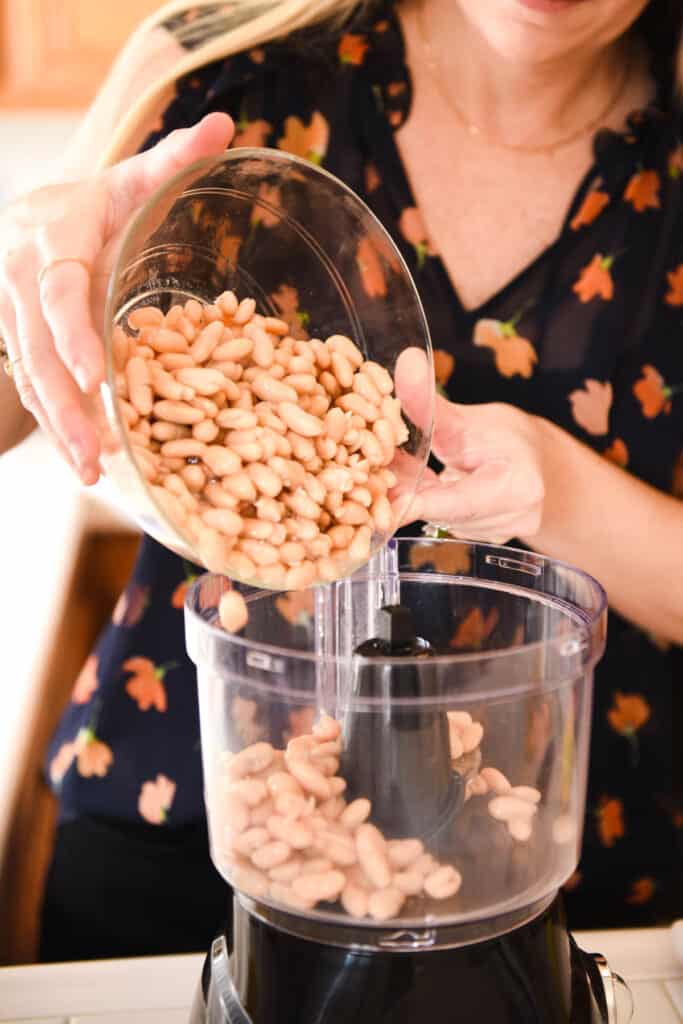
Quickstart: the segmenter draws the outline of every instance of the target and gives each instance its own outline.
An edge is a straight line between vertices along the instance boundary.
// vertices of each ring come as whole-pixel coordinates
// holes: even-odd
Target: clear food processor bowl
[[[343,335],[353,340],[365,359],[381,365],[394,378],[398,359],[406,349],[416,350],[425,362],[424,392],[414,404],[420,415],[404,416],[408,437],[399,447],[401,488],[394,507],[394,522],[400,522],[413,497],[429,455],[435,395],[431,341],[420,299],[404,260],[385,229],[361,199],[341,181],[313,163],[276,150],[239,148],[187,168],[157,191],[133,219],[125,232],[109,282],[103,322],[107,357],[107,380],[102,390],[103,488],[107,498],[131,516],[144,531],[191,562],[207,565],[194,537],[170,518],[149,483],[130,442],[117,392],[117,376],[114,349],[117,330],[135,338],[138,332],[128,319],[136,310],[152,306],[164,313],[192,299],[209,305],[227,290],[256,301],[256,313],[285,320],[292,337],[299,340]],[[371,554],[381,547],[393,531],[375,527],[369,545]],[[210,569],[240,578],[226,566],[210,565]],[[245,581],[268,587],[265,579],[251,578]]]
[[[240,586],[249,610],[248,624],[235,636],[220,629],[217,607],[230,582],[208,574],[194,583],[186,602],[187,647],[197,667],[206,802],[214,864],[256,914],[305,936],[358,946],[394,948],[465,944],[517,927],[544,909],[576,867],[580,850],[588,757],[593,669],[605,649],[606,598],[599,584],[581,571],[526,551],[453,540],[393,539],[360,574],[320,589],[280,594]]]

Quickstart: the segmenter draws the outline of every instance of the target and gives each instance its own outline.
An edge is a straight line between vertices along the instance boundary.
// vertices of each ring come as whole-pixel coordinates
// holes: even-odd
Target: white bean
[[[306,875],[302,875],[292,881],[292,888],[297,896],[306,900],[333,902],[339,897],[346,883],[346,876],[340,871],[331,870],[326,872]]]
[[[386,921],[398,917],[400,913],[406,898],[403,892],[399,889],[393,886],[389,886],[372,893],[369,898],[368,907],[369,916],[378,921]]]
[[[490,788],[498,795],[503,795],[510,792],[512,787],[506,776],[500,771],[492,766],[486,766],[480,770],[480,775],[486,782]]]
[[[510,795],[530,802],[537,805],[541,799],[541,793],[537,788],[533,787],[520,785],[512,787],[510,791]]]
[[[511,795],[495,796],[488,804],[489,813],[497,820],[504,821],[508,821],[516,817],[525,817],[529,818],[537,813],[537,806],[529,801]]]
[[[228,764],[228,774],[231,779],[237,780],[249,775],[258,773],[269,767],[275,757],[275,751],[271,744],[264,742],[258,742],[247,747],[235,754]]]
[[[380,889],[385,888],[390,885],[392,874],[386,848],[387,844],[381,832],[374,825],[367,823],[360,825],[356,833],[356,849],[359,862],[364,872],[376,887]]]
[[[341,824],[350,831],[354,831],[357,827],[365,822],[369,816],[371,811],[371,802],[366,798],[358,798],[350,803],[342,812],[340,818]]]
[[[452,865],[444,865],[426,877],[424,881],[424,890],[427,895],[434,899],[440,900],[450,898],[457,894],[462,884],[462,876]]]
[[[392,840],[387,843],[387,853],[390,865],[397,869],[404,869],[415,863],[424,854],[424,845],[420,839],[414,839]]]

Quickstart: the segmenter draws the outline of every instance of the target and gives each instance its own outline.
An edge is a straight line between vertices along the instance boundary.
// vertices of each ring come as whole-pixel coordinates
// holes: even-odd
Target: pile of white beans
[[[519,842],[529,841],[533,831],[533,818],[537,814],[542,792],[534,787],[522,785],[513,786],[503,772],[492,766],[486,766],[471,775],[466,784],[465,799],[492,794],[488,807],[489,814],[496,820],[505,823],[512,838]],[[484,736],[483,726],[472,719],[471,713],[464,711],[447,711],[451,758],[456,769],[460,758],[478,749]]]
[[[371,821],[372,801],[362,797],[347,803],[343,796],[348,783],[338,773],[342,748],[340,723],[324,714],[310,733],[291,739],[285,750],[277,750],[270,743],[258,742],[235,754],[222,754],[221,791],[213,801],[214,853],[235,887],[257,899],[268,899],[298,910],[310,910],[320,903],[339,903],[346,913],[356,919],[370,918],[380,923],[398,917],[408,897],[417,895],[440,901],[457,895],[463,880],[455,866],[439,863],[417,838],[387,840]]]
[[[296,590],[344,576],[369,558],[373,532],[389,535],[395,529],[395,516],[388,494],[397,481],[389,466],[409,435],[390,373],[377,363],[366,360],[351,339],[338,334],[324,340],[293,340],[284,321],[255,313],[256,301],[226,292],[210,305],[191,300],[164,313],[154,306],[140,307],[128,314],[129,334],[119,325],[112,331],[116,397],[135,460],[161,508],[197,551],[197,560],[209,569],[272,589]]]

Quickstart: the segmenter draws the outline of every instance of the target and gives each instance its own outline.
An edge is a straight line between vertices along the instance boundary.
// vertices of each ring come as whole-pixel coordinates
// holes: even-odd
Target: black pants
[[[53,858],[45,888],[40,955],[42,961],[57,961],[168,954],[205,951],[231,913],[231,890],[215,870],[209,858],[207,831],[205,825],[168,829],[147,825],[126,825],[91,819],[83,819],[58,826]]]

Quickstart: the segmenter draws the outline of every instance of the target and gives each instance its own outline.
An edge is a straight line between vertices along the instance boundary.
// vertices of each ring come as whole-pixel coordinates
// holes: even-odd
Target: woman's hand
[[[530,538],[540,529],[545,493],[541,454],[543,436],[542,421],[512,406],[503,404],[456,405],[437,395],[431,451],[444,466],[440,474],[427,468],[405,521],[423,520],[443,527],[456,537],[503,544],[513,538]],[[426,384],[429,371],[425,359],[413,350],[408,350],[398,361],[396,376],[397,393],[406,412],[419,426],[424,418]]]
[[[432,450],[445,467],[439,475],[427,469],[410,512],[411,520],[419,519],[445,527],[453,536],[494,543],[505,543],[514,538],[532,538],[541,526],[545,490],[541,465],[539,432],[534,418],[512,406],[501,404],[457,406],[438,396]]]
[[[229,145],[235,128],[227,115],[215,113],[190,129],[175,132],[154,148],[85,181],[41,189],[11,204],[0,217],[0,329],[13,365],[13,377],[22,403],[54,440],[87,485],[99,479],[99,443],[95,427],[88,416],[84,396],[95,391],[104,378],[104,354],[99,332],[100,299],[117,242],[131,215],[162,184],[180,170],[201,158],[219,154]]]

